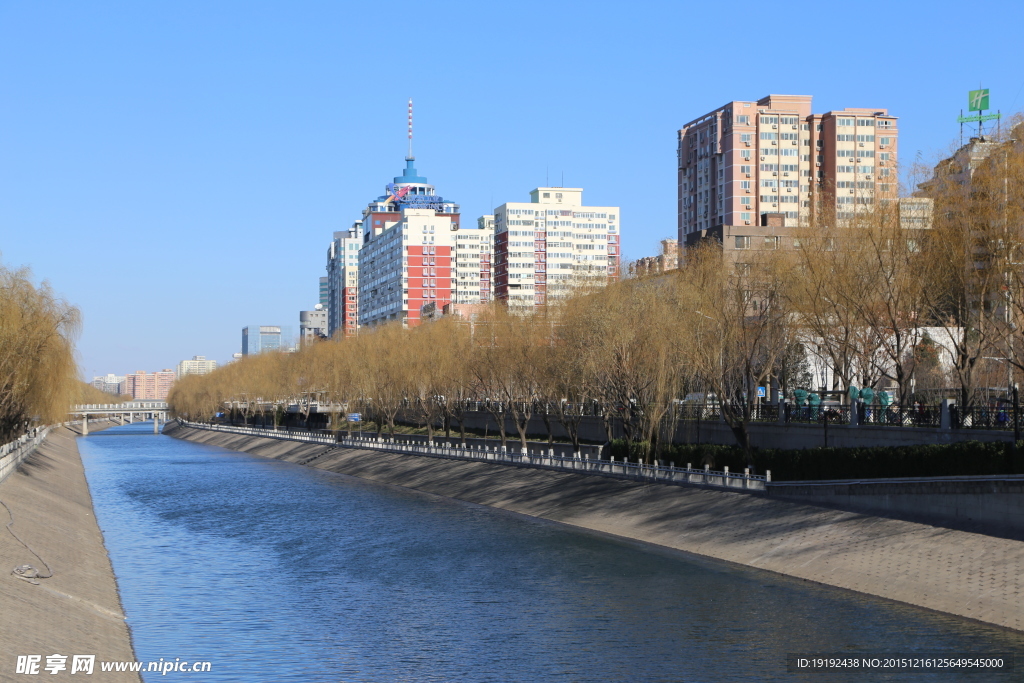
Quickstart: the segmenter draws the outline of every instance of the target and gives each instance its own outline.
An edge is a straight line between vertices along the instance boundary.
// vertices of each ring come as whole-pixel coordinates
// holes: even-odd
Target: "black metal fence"
[[[967,408],[953,405],[950,409],[952,428],[962,429],[1015,430],[1013,405],[1005,404],[992,405],[974,406]],[[1024,421],[1017,410],[1017,430],[1024,426]]]

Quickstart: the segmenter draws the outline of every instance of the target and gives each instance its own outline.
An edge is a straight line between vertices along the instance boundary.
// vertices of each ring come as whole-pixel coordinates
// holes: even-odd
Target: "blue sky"
[[[79,346],[83,376],[165,368],[199,353],[222,361],[238,350],[244,324],[297,324],[298,310],[314,306],[331,231],[346,229],[403,165],[406,99],[415,99],[417,168],[470,220],[505,201],[521,201],[546,179],[584,188],[587,204],[621,206],[626,258],[645,256],[676,231],[675,136],[680,125],[732,99],[755,99],[770,93],[812,94],[815,112],[844,107],[885,107],[900,118],[901,159],[933,161],[958,138],[956,119],[970,89],[983,85],[1004,113],[1024,109],[1019,35],[1024,5],[988,2],[765,3],[603,2],[429,3],[259,2],[0,2],[0,259],[6,266],[27,266],[83,311],[85,323]]]

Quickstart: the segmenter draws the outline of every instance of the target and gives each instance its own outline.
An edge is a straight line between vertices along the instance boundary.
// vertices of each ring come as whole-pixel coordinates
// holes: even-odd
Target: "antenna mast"
[[[411,97],[408,102],[408,144],[409,146],[407,159],[413,159],[413,102]]]

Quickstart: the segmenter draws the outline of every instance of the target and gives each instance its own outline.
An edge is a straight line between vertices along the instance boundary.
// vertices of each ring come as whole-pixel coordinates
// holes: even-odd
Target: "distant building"
[[[469,321],[474,321],[486,312],[490,307],[486,304],[462,304],[452,303],[444,306],[441,313],[445,316],[451,316],[463,319]]]
[[[169,368],[153,373],[140,371],[126,375],[121,385],[121,394],[131,395],[135,400],[165,400],[175,380],[175,372]]]
[[[352,336],[358,331],[358,324],[359,251],[362,245],[362,222],[358,221],[349,231],[336,231],[328,250],[327,269],[328,292],[326,309],[327,313],[327,337],[334,337],[339,331],[345,336]]]
[[[582,201],[583,188],[541,187],[530,192],[530,203],[505,203],[495,209],[494,284],[494,298],[521,312],[564,298],[577,286],[602,286],[620,277],[620,211],[618,207],[583,206]]]
[[[265,351],[278,350],[288,352],[295,350],[290,326],[258,326],[254,325],[243,328],[242,333],[242,356],[255,355]]]
[[[203,356],[196,355],[190,360],[181,360],[177,366],[176,373],[177,380],[187,375],[197,375],[208,374],[217,368],[217,361],[213,360],[208,360]]]
[[[103,392],[116,395],[120,393],[121,384],[125,381],[125,376],[119,376],[112,374],[94,377],[91,383],[93,386]]]
[[[672,270],[679,269],[679,242],[674,239],[663,239],[661,243],[661,255],[640,258],[630,266],[632,274],[638,277],[660,274]]]
[[[324,309],[321,304],[318,304],[313,311],[299,311],[299,342],[302,347],[316,340],[328,337],[328,311]]]
[[[910,197],[898,199],[900,227],[907,229],[931,229],[932,225],[934,205],[934,200],[926,197]]]
[[[934,168],[932,178],[918,185],[919,190],[915,196],[930,197],[942,189],[942,183],[949,182],[958,185],[964,185],[969,184],[976,170],[995,152],[1002,147],[1008,148],[1007,144],[998,142],[990,137],[971,137],[968,144],[961,146],[952,156],[942,160]]]

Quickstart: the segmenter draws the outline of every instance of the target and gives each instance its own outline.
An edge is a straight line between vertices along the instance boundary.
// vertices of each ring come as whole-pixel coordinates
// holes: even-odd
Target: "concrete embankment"
[[[939,477],[927,479],[896,479],[825,481],[777,482],[770,487],[769,495],[774,498],[900,518],[1024,540],[1024,475]]]
[[[0,529],[0,632],[3,641],[0,659],[0,680],[22,680],[16,673],[18,655],[41,655],[38,673],[52,680],[77,680],[81,673],[71,674],[73,655],[96,655],[92,681],[140,681],[137,673],[101,673],[100,661],[131,661],[135,659],[111,564],[96,520],[85,473],[72,430],[59,426],[0,486],[0,499],[8,509],[0,508],[0,527],[12,523],[8,529]],[[36,586],[10,573],[13,568],[28,564],[47,574],[43,561],[52,569],[53,578],[39,579]],[[66,669],[52,676],[46,669],[48,655],[66,655]],[[91,432],[103,426],[93,423]]]
[[[1024,630],[1024,542],[731,492],[638,483],[594,476],[492,464],[329,447],[306,443],[194,429],[168,424],[166,435],[431,493],[771,571],[824,584],[875,595],[1018,630]]]

